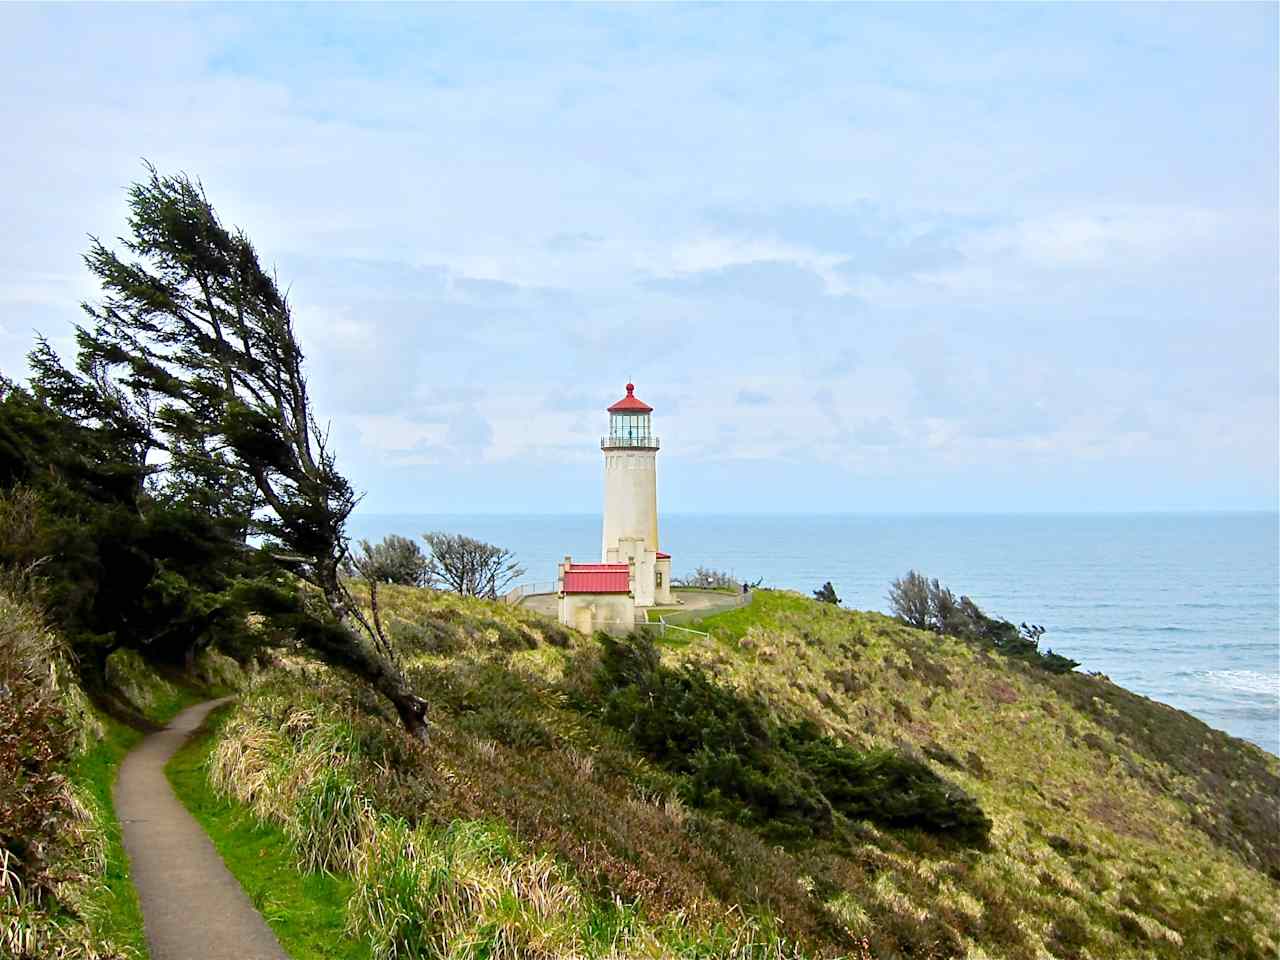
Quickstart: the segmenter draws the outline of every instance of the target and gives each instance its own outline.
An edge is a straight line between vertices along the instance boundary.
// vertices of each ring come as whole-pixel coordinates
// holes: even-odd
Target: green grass
[[[365,960],[371,955],[367,943],[351,939],[345,934],[346,904],[354,888],[351,879],[325,874],[303,874],[295,867],[288,838],[283,830],[263,823],[242,808],[217,796],[207,783],[206,764],[217,737],[218,729],[230,710],[227,706],[212,713],[204,726],[170,761],[165,770],[176,794],[208,834],[225,863],[294,960]]]
[[[100,882],[88,895],[91,926],[96,937],[135,951],[138,956],[149,957],[138,897],[131,878],[128,858],[123,846],[121,828],[113,802],[113,788],[123,758],[143,737],[142,731],[100,714],[104,733],[101,739],[76,760],[68,772],[69,778],[91,798],[94,816],[106,839],[105,870]],[[164,724],[184,708],[204,699],[203,693],[191,687],[177,686],[171,695],[150,709],[148,719]]]
[[[808,609],[809,601],[797,595],[770,590],[758,589],[752,591],[750,603],[739,607],[708,615],[698,620],[690,621],[687,626],[710,633],[720,639],[740,640],[751,626],[759,624],[782,613],[803,613]]]
[[[122,844],[122,831],[114,808],[112,789],[120,764],[127,753],[143,736],[135,729],[103,716],[104,737],[79,759],[70,771],[70,779],[92,798],[94,814],[107,840],[104,875],[91,896],[94,932],[100,938],[134,950],[142,957],[148,956],[139,901],[130,876],[128,859]]]

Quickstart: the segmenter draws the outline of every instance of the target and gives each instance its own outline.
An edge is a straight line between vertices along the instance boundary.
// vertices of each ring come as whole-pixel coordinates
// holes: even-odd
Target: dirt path
[[[273,934],[222,861],[206,834],[175,796],[164,773],[165,763],[212,710],[224,701],[218,699],[184,710],[163,730],[146,737],[123,761],[114,793],[117,812],[123,828],[124,845],[131,861],[132,873],[141,903],[151,960],[289,960]]]

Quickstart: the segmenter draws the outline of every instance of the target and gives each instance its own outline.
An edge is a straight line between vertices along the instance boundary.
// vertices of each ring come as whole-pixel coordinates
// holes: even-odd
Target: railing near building
[[[665,639],[669,631],[675,632],[676,636],[681,636],[685,639],[691,639],[695,637],[707,639],[711,636],[708,632],[696,630],[667,622],[665,615],[659,615],[657,622],[649,621],[646,613],[638,612],[636,619],[636,626],[657,633],[659,637]]]
[[[557,584],[553,582],[533,582],[524,584],[520,584],[510,589],[501,599],[508,605],[519,605],[526,597],[542,594],[552,594],[557,592]]]
[[[659,438],[655,436],[623,436],[607,435],[602,437],[600,443],[601,449],[622,448],[651,449],[655,450],[659,449]]]

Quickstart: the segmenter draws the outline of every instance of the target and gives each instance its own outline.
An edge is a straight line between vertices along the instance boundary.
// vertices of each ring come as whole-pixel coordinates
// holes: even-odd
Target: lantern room
[[[658,439],[652,435],[650,415],[653,409],[634,395],[634,383],[626,383],[626,396],[608,408],[610,416],[608,435],[602,438],[601,445],[602,449],[617,448],[658,449]]]

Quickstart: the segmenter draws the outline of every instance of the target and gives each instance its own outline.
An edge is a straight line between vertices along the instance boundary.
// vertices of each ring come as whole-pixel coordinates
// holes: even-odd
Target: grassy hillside
[[[383,592],[380,607],[416,686],[432,703],[433,741],[422,749],[401,736],[379,701],[323,667],[291,661],[261,677],[219,727],[208,766],[212,788],[282,832],[300,869],[333,872],[352,883],[344,927],[378,957],[431,956],[1273,957],[1278,943],[1280,852],[1275,831],[1280,761],[1181,714],[1086,675],[1052,676],[955,641],[908,629],[883,616],[845,611],[791,594],[760,591],[751,606],[704,620],[712,639],[663,649],[639,639],[605,644],[518,609],[394,587]]]

